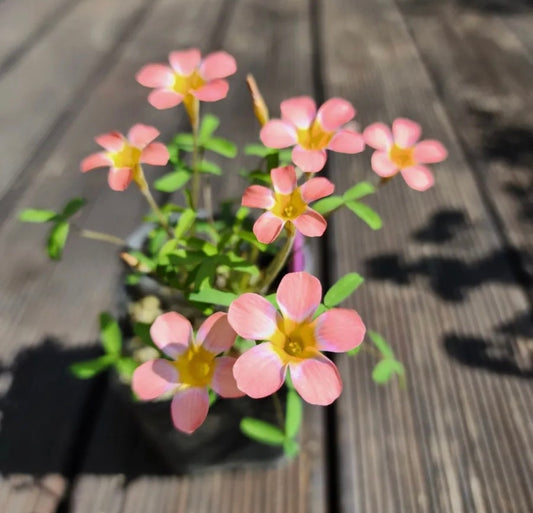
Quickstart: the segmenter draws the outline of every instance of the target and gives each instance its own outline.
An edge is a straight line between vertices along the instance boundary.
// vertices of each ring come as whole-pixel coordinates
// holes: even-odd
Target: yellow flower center
[[[284,364],[301,361],[303,359],[313,357],[317,352],[317,343],[314,334],[314,321],[306,321],[298,323],[290,319],[283,319],[278,323],[278,327],[271,340],[274,347]]]
[[[394,144],[389,151],[389,159],[400,169],[404,169],[416,165],[416,162],[414,158],[414,148],[402,148]]]
[[[306,150],[318,150],[325,149],[331,140],[335,132],[328,132],[324,130],[317,119],[315,119],[309,128],[299,128],[297,131],[297,137],[299,145]]]
[[[275,205],[269,210],[276,216],[286,221],[292,220],[304,213],[307,208],[307,204],[303,199],[301,195],[300,188],[296,188],[291,194],[284,194],[276,192],[274,195],[275,199]]]
[[[205,84],[205,80],[201,77],[196,69],[193,73],[187,76],[181,75],[177,73],[174,73],[174,82],[171,87],[172,90],[177,93],[185,96],[192,90],[197,90]]]
[[[192,345],[173,363],[179,373],[179,380],[184,385],[198,387],[203,387],[207,386],[211,383],[215,368],[215,355],[205,349],[201,346]]]
[[[111,158],[114,167],[119,168],[135,168],[139,163],[140,158],[142,151],[141,149],[132,146],[127,143],[125,143],[122,149],[116,152],[109,153],[109,157]]]

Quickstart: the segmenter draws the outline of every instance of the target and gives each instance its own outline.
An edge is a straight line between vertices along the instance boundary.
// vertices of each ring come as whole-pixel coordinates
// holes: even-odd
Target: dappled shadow
[[[521,13],[533,10],[533,3],[529,0],[455,0],[457,4],[467,8],[498,14],[514,14]]]
[[[414,239],[420,242],[443,243],[452,240],[455,234],[467,227],[466,217],[463,211],[455,209],[445,209],[434,214],[429,221],[427,225],[416,231],[413,234]]]

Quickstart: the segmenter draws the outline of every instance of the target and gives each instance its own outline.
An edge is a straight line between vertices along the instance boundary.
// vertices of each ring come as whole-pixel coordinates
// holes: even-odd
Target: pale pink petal
[[[293,148],[292,157],[293,162],[305,172],[317,172],[323,169],[327,158],[325,150],[315,150],[307,151],[298,145]]]
[[[432,172],[425,166],[419,165],[421,166],[414,166],[401,170],[402,175],[408,186],[415,190],[424,191],[431,187],[434,183],[434,178]]]
[[[318,349],[322,351],[339,352],[349,351],[357,346],[363,341],[366,329],[360,317],[355,310],[339,308],[334,308],[320,315],[316,321],[314,333],[318,344]]]
[[[277,303],[284,317],[290,319],[301,322],[309,318],[313,315],[321,301],[322,288],[320,282],[317,278],[306,272],[293,272],[285,275],[282,279],[278,287],[276,294]]]
[[[268,343],[262,343],[248,350],[238,358],[233,368],[233,373],[237,383],[237,387],[247,395],[253,398],[260,398],[268,396],[276,392],[284,382],[286,370],[278,354],[275,350],[272,344]]]
[[[317,114],[317,118],[323,128],[327,131],[335,131],[341,126],[349,121],[354,117],[356,112],[351,103],[344,99],[340,98],[331,98],[320,107]]]
[[[304,235],[310,237],[321,237],[327,228],[327,223],[323,216],[309,207],[305,212],[292,221],[298,230]]]
[[[139,148],[143,148],[146,146],[156,138],[161,133],[154,127],[138,123],[132,126],[128,133],[128,139],[132,146]]]
[[[229,89],[229,83],[225,80],[219,79],[210,82],[206,84],[199,89],[190,92],[201,101],[212,102],[220,100],[226,97]]]
[[[390,160],[388,152],[384,151],[375,151],[371,158],[371,167],[379,176],[384,177],[389,177],[394,175],[398,170],[397,166]]]
[[[408,148],[413,146],[419,139],[421,132],[421,128],[419,124],[411,120],[404,118],[398,118],[393,122],[392,129],[394,141],[400,148]]]
[[[216,354],[229,350],[235,341],[237,334],[228,322],[227,313],[217,312],[208,317],[202,324],[198,331],[196,339],[197,343],[202,345],[209,352]]]
[[[237,69],[237,65],[234,57],[224,51],[218,51],[207,55],[203,60],[200,67],[201,74],[206,81],[210,81],[216,79],[225,78],[235,73]]]
[[[270,244],[278,237],[284,225],[284,221],[270,212],[264,212],[256,221],[253,227],[253,231],[259,241],[265,244]]]
[[[289,364],[291,379],[296,390],[303,399],[310,404],[321,405],[328,405],[335,401],[340,395],[342,391],[342,382],[337,368],[333,362],[321,354],[317,354],[314,358],[305,359],[298,363]]]
[[[174,74],[170,67],[162,64],[148,64],[141,69],[136,75],[136,80],[143,86],[155,88],[165,88],[171,86],[174,80]]]
[[[296,144],[297,140],[296,132],[293,126],[279,119],[275,119],[267,122],[262,128],[260,134],[260,138],[265,146],[273,148],[285,148]]]
[[[365,129],[363,133],[363,137],[367,145],[368,145],[375,149],[384,151],[389,149],[393,143],[392,135],[391,131],[389,127],[383,123],[378,122],[370,125]]]
[[[171,416],[175,427],[179,430],[188,434],[191,434],[203,424],[207,416],[209,408],[209,396],[207,388],[190,387],[183,390],[178,391],[172,400],[171,407]]]
[[[90,155],[83,159],[80,165],[81,172],[86,172],[99,167],[109,167],[112,163],[111,159],[104,153],[95,153]]]
[[[181,354],[188,346],[192,339],[192,327],[190,321],[180,314],[175,312],[168,312],[157,317],[150,329],[150,334],[153,341],[162,352],[171,357],[175,358]]]
[[[132,388],[135,394],[142,400],[152,400],[170,391],[175,387],[177,387],[179,378],[177,369],[169,362],[163,359],[155,359],[146,362],[137,367],[134,372],[132,378]]]
[[[307,96],[302,96],[289,99],[283,101],[280,107],[283,120],[289,122],[299,128],[308,128],[312,123],[316,114],[316,105],[313,99]]]
[[[163,166],[167,164],[169,159],[169,153],[167,148],[165,144],[158,142],[153,142],[146,147],[142,152],[140,158],[140,163],[146,163],[152,165],[159,165]]]
[[[257,340],[267,340],[273,335],[277,328],[278,315],[276,310],[272,304],[260,295],[253,293],[245,293],[232,302],[228,310],[228,320],[233,329],[242,337],[246,339]]]
[[[242,391],[238,389],[236,381],[232,371],[237,358],[229,357],[220,357],[216,359],[216,365],[211,385],[214,391],[223,398],[234,398],[246,395]]]
[[[125,143],[125,137],[119,132],[116,131],[104,134],[95,137],[95,141],[101,146],[110,152],[114,152],[118,151],[122,149]]]
[[[269,209],[274,205],[275,201],[273,195],[272,190],[266,187],[258,185],[253,185],[248,187],[245,191],[243,195],[242,202],[242,206],[254,208],[258,208]]]
[[[447,159],[447,151],[443,145],[439,141],[433,140],[424,140],[417,144],[414,151],[414,158],[417,163],[425,164],[430,163],[437,163]]]
[[[303,200],[307,203],[330,195],[334,192],[335,186],[332,182],[327,179],[322,177],[313,178],[305,182],[300,188],[301,195]]]
[[[335,134],[328,145],[328,149],[341,153],[354,154],[364,151],[365,145],[363,136],[358,132],[350,130],[341,130]]]
[[[201,56],[200,50],[196,48],[191,48],[191,49],[179,51],[174,51],[169,54],[169,61],[173,69],[181,75],[185,76],[189,76],[198,66],[200,64]]]
[[[271,171],[271,177],[274,188],[276,192],[283,194],[288,194],[292,193],[297,186],[297,179],[296,172],[294,166],[289,165],[283,167],[273,168]]]
[[[183,100],[183,96],[170,90],[164,89],[155,89],[150,93],[148,97],[148,101],[151,105],[160,110],[165,109],[171,108],[180,104]]]
[[[115,191],[124,191],[128,187],[131,182],[133,175],[133,168],[119,168],[111,167],[108,174],[108,183],[111,189]]]

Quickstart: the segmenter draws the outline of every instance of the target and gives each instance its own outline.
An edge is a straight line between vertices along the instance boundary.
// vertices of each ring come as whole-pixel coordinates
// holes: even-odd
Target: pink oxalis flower
[[[149,64],[145,66],[137,73],[136,78],[141,85],[155,89],[148,96],[149,103],[158,109],[165,109],[175,107],[183,101],[187,104],[192,97],[202,101],[211,102],[220,100],[226,97],[229,87],[228,82],[223,79],[235,73],[237,68],[235,59],[223,50],[209,54],[202,59],[200,49],[194,48],[185,50],[170,52],[169,57],[170,66],[162,64]]]
[[[236,359],[228,356],[216,356],[230,349],[236,339],[236,334],[229,324],[225,313],[217,312],[206,319],[199,329],[195,340],[190,322],[183,315],[173,312],[160,315],[154,322],[150,331],[152,339],[162,352],[173,359],[154,359],[140,365],[133,374],[132,387],[141,400],[151,400],[167,394],[174,394],[171,404],[171,417],[176,428],[186,433],[192,433],[202,424],[207,416],[209,407],[208,386],[223,398],[234,398],[244,395],[237,387],[232,371]]]
[[[309,207],[308,203],[332,194],[335,186],[326,178],[312,178],[298,188],[296,172],[294,166],[287,166],[271,169],[271,177],[274,190],[258,185],[252,185],[245,190],[242,201],[243,206],[268,209],[254,224],[253,231],[259,241],[266,244],[273,242],[278,236],[286,223],[292,223],[304,235],[312,237],[321,236],[325,231],[327,223],[323,216]]]
[[[292,153],[292,161],[305,172],[317,172],[323,169],[327,158],[326,149],[338,152],[353,154],[363,151],[364,147],[364,141],[362,135],[351,129],[341,127],[354,118],[356,112],[350,102],[340,98],[333,98],[327,101],[317,110],[314,100],[306,95],[285,100],[281,104],[281,113],[282,119],[274,119],[267,122],[263,127],[260,133],[260,137],[265,146],[275,148],[283,148],[294,146]]]
[[[110,188],[116,191],[124,191],[133,180],[137,182],[143,177],[139,166],[143,163],[154,165],[166,165],[170,156],[164,143],[152,142],[159,135],[159,131],[153,127],[141,124],[136,124],[129,131],[127,137],[116,131],[97,136],[94,140],[107,151],[89,155],[80,163],[81,171],[86,172],[99,167],[109,167],[108,181]]]
[[[409,187],[419,191],[428,190],[434,183],[433,173],[424,164],[442,162],[447,156],[447,151],[439,141],[433,140],[424,140],[417,143],[421,134],[421,128],[419,124],[411,120],[403,118],[397,118],[392,125],[392,130],[386,125],[382,123],[375,123],[367,127],[363,133],[366,144],[377,150],[373,154],[371,160],[371,166],[378,175],[384,178],[389,178],[400,172]]]
[[[302,398],[311,404],[328,405],[338,398],[342,390],[342,382],[336,365],[320,351],[345,352],[359,345],[364,340],[365,326],[356,311],[342,308],[331,309],[312,319],[321,301],[322,288],[319,279],[305,272],[285,274],[275,294],[281,312],[281,316],[271,303],[258,294],[247,293],[234,300],[229,308],[228,319],[230,324],[241,337],[248,339],[265,341],[248,350],[239,357],[233,369],[238,388],[253,398],[261,398],[274,393],[283,385],[288,367],[295,388]]]

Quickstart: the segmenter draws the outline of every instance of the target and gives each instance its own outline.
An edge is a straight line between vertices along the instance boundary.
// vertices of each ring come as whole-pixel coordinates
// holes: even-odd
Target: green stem
[[[290,256],[295,237],[295,227],[289,223],[286,225],[287,235],[287,241],[283,247],[273,260],[267,269],[262,283],[260,287],[260,293],[265,294],[267,293],[272,283],[283,268]]]
[[[275,392],[272,396],[273,401],[276,415],[277,421],[282,431],[285,432],[285,422],[284,415],[281,403],[279,396],[277,392]]]
[[[126,246],[126,241],[120,238],[113,235],[101,232],[83,229],[75,227],[77,229],[79,236],[90,239],[102,241],[106,242],[123,247]]]
[[[199,162],[199,135],[200,113],[200,107],[199,100],[192,96],[184,102],[188,114],[192,129],[193,141],[192,162],[191,164],[193,172],[192,180],[191,195],[192,208],[196,211],[198,207],[200,193],[201,179],[198,168]]]

